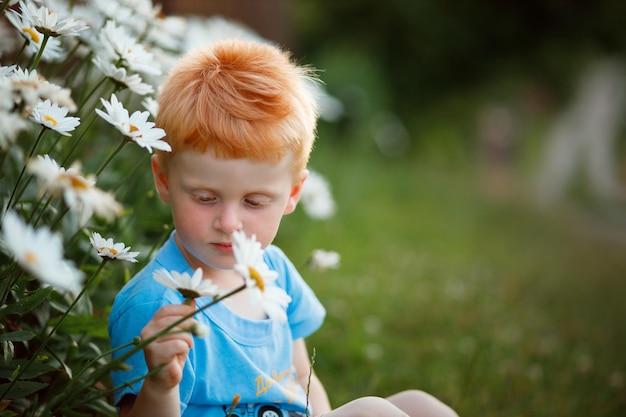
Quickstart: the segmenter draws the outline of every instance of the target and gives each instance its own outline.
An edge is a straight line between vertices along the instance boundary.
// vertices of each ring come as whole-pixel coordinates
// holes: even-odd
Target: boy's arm
[[[145,378],[139,393],[136,397],[127,395],[120,403],[120,417],[148,416],[153,417],[174,417],[180,415],[180,399],[179,384],[182,378],[184,365],[193,342],[192,336],[189,330],[196,322],[192,319],[188,319],[151,343],[144,348],[144,354],[149,372],[161,367],[158,371]],[[150,338],[194,310],[194,306],[186,305],[168,305],[158,310],[141,332],[141,339]]]
[[[314,415],[317,416],[331,411],[331,406],[327,394],[323,385],[315,373],[311,366],[309,355],[304,339],[299,339],[294,341],[293,350],[293,359],[295,368],[299,379],[298,382],[303,388],[309,399],[309,403],[313,410]]]

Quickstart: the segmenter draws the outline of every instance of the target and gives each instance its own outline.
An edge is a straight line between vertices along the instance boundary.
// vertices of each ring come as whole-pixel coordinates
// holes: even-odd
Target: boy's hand
[[[144,355],[149,371],[153,370],[159,366],[164,366],[161,370],[151,375],[147,379],[154,388],[166,391],[175,388],[182,378],[183,369],[189,350],[193,344],[193,337],[190,330],[196,321],[189,318],[172,329],[165,335],[148,344],[144,349]],[[167,305],[158,310],[153,317],[142,330],[141,335],[142,339],[150,338],[172,324],[195,310],[195,305]]]

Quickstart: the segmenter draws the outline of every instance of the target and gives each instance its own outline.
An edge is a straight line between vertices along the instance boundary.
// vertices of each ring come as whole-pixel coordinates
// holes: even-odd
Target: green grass
[[[339,270],[301,271],[327,308],[328,316],[324,326],[308,340],[309,349],[316,348],[315,366],[335,406],[361,395],[387,395],[406,388],[419,388],[429,391],[454,407],[461,416],[626,416],[626,243],[602,237],[567,214],[535,210],[528,200],[519,195],[497,199],[483,187],[480,174],[470,167],[449,168],[441,164],[429,164],[414,158],[387,160],[321,141],[311,163],[330,180],[340,210],[335,218],[321,222],[308,219],[300,210],[286,218],[276,241],[299,266],[305,264],[309,251],[317,247],[340,252],[343,261]]]

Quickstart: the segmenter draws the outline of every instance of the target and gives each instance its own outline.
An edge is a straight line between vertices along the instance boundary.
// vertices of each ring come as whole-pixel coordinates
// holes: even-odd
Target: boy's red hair
[[[189,52],[173,67],[158,96],[159,108],[155,123],[166,131],[166,141],[171,145],[173,153],[185,149],[192,149],[200,152],[213,151],[220,158],[249,158],[254,160],[276,162],[289,153],[293,154],[295,175],[305,168],[314,142],[317,117],[316,101],[309,82],[313,79],[311,71],[292,62],[288,53],[268,44],[251,41],[234,39],[214,42],[207,47]],[[168,153],[160,152],[160,157],[165,163]]]

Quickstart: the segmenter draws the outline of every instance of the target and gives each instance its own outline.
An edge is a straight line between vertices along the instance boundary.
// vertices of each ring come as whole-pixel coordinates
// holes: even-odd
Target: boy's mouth
[[[231,242],[224,242],[220,243],[213,243],[212,245],[219,251],[225,253],[232,253],[233,251]]]

